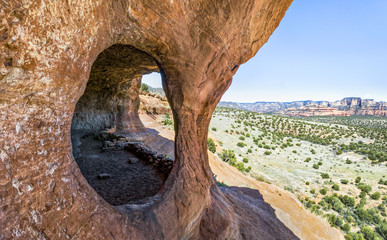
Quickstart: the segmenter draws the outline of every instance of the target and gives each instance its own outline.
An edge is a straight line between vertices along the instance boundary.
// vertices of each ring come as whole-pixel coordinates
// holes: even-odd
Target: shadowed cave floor
[[[116,206],[128,203],[133,203],[137,201],[157,194],[163,185],[165,180],[156,170],[153,166],[146,164],[131,153],[125,150],[115,151],[104,151],[102,148],[103,144],[103,140],[99,140],[94,133],[85,131],[72,131],[72,137],[74,153],[74,157],[83,175],[93,189],[106,201],[111,204]],[[99,179],[98,176],[105,173],[112,176],[107,179]],[[139,160],[130,164],[129,159]]]

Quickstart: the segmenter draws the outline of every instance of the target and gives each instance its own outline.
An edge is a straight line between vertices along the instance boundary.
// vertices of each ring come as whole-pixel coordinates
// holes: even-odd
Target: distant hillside
[[[149,91],[151,92],[159,95],[165,97],[165,93],[163,89],[164,88],[154,88],[148,85]]]
[[[313,101],[309,100],[303,101],[281,102],[262,102],[248,103],[226,102],[221,102],[217,105],[220,107],[224,107],[244,110],[265,113],[275,113],[293,116],[329,116],[333,115],[337,116],[360,115],[370,115],[387,116],[387,102],[378,102],[371,99],[363,99],[356,97],[348,97],[341,100],[332,102],[326,101]]]

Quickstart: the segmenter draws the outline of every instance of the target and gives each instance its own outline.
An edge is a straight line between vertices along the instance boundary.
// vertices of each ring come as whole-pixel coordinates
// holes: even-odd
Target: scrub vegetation
[[[222,146],[217,154],[219,158],[241,171],[259,180],[276,184],[296,194],[305,207],[312,212],[325,218],[332,226],[340,229],[345,233],[346,239],[387,239],[386,207],[387,199],[387,118],[371,117],[288,117],[256,113],[226,108],[216,108],[210,126],[211,132],[218,142],[222,142]]]

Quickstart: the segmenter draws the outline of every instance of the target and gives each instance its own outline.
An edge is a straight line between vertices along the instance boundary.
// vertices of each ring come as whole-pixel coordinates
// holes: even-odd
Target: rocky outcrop
[[[0,239],[199,239],[295,239],[295,235],[277,219],[268,205],[263,204],[255,190],[235,189],[220,190],[215,184],[208,162],[206,144],[209,122],[216,105],[230,84],[239,65],[249,60],[268,39],[281,20],[292,0],[232,1],[176,1],[141,1],[137,0],[95,1],[11,1],[0,2],[0,137]],[[126,132],[135,129],[131,124],[137,120],[132,114],[138,106],[139,77],[151,71],[160,71],[163,77],[163,86],[172,110],[175,124],[175,160],[172,170],[161,191],[144,204],[113,206],[104,201],[88,184],[80,172],[71,153],[70,129],[114,127],[118,131]]]
[[[325,116],[341,116],[364,115],[387,116],[387,103],[374,101],[373,99],[365,99],[350,97],[335,102],[323,101],[313,101],[309,100],[305,101],[281,102],[263,102],[247,103],[225,102],[220,102],[218,106],[223,107],[239,109],[249,111],[268,113],[281,113],[292,116],[312,116],[316,115]]]
[[[387,116],[387,102],[379,102],[375,101],[372,99],[364,99],[351,97],[349,98],[345,98],[340,101],[337,101],[333,103],[331,103],[331,106],[338,109],[338,110],[345,111],[351,115],[370,115]]]
[[[284,109],[283,113],[288,116],[350,116],[350,114],[346,111],[341,111],[331,107],[324,107],[316,106],[314,107],[302,107],[298,109],[294,108]]]
[[[153,115],[162,114],[169,113],[167,114],[172,114],[172,111],[166,98],[158,94],[153,93],[149,92],[150,93],[140,93],[140,103],[139,112],[141,113],[145,113]]]

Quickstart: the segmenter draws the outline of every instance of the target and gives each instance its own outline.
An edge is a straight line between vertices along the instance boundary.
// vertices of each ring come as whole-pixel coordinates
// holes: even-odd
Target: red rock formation
[[[130,46],[124,45],[113,45],[101,53],[97,58],[92,67],[89,80],[84,93],[79,100],[75,109],[72,124],[72,129],[96,129],[115,128],[120,132],[136,132],[145,130],[138,116],[138,111],[140,103],[139,94],[142,75],[158,70],[157,64],[151,56]]]
[[[284,110],[284,114],[290,116],[350,116],[350,114],[349,113],[345,111],[341,111],[335,108],[327,107],[322,107],[316,106],[314,107],[308,106],[304,107],[302,107],[298,109],[292,108],[286,109]]]
[[[166,114],[164,113],[172,114],[169,104],[166,98],[156,94],[150,93],[142,94],[141,93],[139,97],[140,99],[140,105],[139,112],[141,113],[145,113],[153,115],[153,114],[157,115],[158,114]]]
[[[370,115],[383,116],[387,116],[387,103],[385,102],[379,102],[375,101],[372,99],[364,99],[352,97],[348,97],[341,100],[342,101],[337,101],[331,104],[334,107],[338,109],[346,112],[350,115]]]
[[[0,239],[63,239],[67,238],[84,239],[290,239],[296,238],[275,216],[271,208],[260,199],[257,192],[249,189],[228,189],[223,192],[215,185],[208,163],[206,140],[209,123],[213,110],[228,87],[239,65],[250,59],[267,40],[282,18],[292,0],[226,1],[141,1],[135,0],[101,1],[19,1],[13,0],[0,2],[0,113]],[[123,131],[131,128],[130,122],[134,117],[126,114],[137,107],[138,97],[131,94],[131,88],[138,89],[138,76],[154,69],[154,63],[148,64],[153,58],[162,73],[165,92],[173,112],[175,123],[175,165],[162,191],[144,204],[114,207],[105,202],[85,181],[71,155],[70,130],[74,109],[77,114],[73,127],[114,126]],[[140,66],[135,61],[116,62],[140,52]],[[127,74],[124,69],[136,70]],[[110,117],[112,112],[117,114],[115,118]]]

